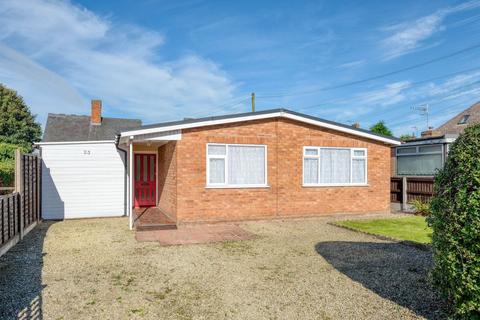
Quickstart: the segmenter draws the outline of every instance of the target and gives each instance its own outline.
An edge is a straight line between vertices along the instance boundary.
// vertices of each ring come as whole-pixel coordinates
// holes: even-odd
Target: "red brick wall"
[[[177,218],[179,222],[253,219],[280,216],[298,216],[340,213],[357,213],[388,212],[390,203],[389,185],[390,177],[390,147],[374,141],[285,119],[269,119],[240,123],[183,130],[182,139],[176,144],[177,160]],[[222,189],[206,189],[206,145],[212,143],[267,144],[268,174],[268,188]],[[302,187],[302,150],[305,145],[339,147],[363,147],[368,149],[368,187]]]
[[[175,220],[176,218],[177,185],[176,180],[177,169],[176,162],[176,142],[172,141],[158,148],[158,197],[159,201],[158,206],[161,210]]]

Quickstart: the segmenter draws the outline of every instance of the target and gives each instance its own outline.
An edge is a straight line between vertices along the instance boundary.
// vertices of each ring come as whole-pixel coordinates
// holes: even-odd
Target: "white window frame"
[[[368,186],[368,152],[367,148],[333,147],[306,146],[305,146],[303,147],[302,162],[302,185],[305,187],[334,187],[357,186]],[[305,176],[304,172],[305,168],[305,159],[318,159],[318,178],[320,182],[320,149],[335,149],[350,150],[350,183],[305,183]],[[361,183],[352,183],[353,175],[353,159],[365,159],[365,182]],[[306,155],[306,149],[317,149],[317,155]],[[364,151],[364,156],[355,156],[353,151]]]
[[[206,188],[268,188],[268,150],[267,145],[257,144],[236,144],[214,143],[206,143]],[[228,166],[229,146],[240,146],[263,147],[265,155],[264,164],[264,183],[260,184],[232,184],[228,182],[229,179],[228,174]],[[224,159],[225,165],[225,183],[210,183],[210,159]],[[226,151],[225,155],[208,155],[208,146],[225,146]]]
[[[441,156],[442,168],[445,164],[445,160],[446,152],[448,153],[448,151],[449,145],[440,144],[441,143],[436,143],[434,144],[426,144],[411,146],[407,146],[397,147],[395,153],[396,157],[395,162],[396,164],[395,173],[400,176],[409,176],[407,175],[398,173],[398,157],[409,156],[435,155],[436,155],[440,154]],[[441,150],[440,151],[428,152],[420,152],[420,148],[423,147],[427,147],[430,146],[441,146]],[[405,149],[408,148],[415,148],[415,152],[405,153],[399,153],[399,149]],[[411,175],[414,176],[433,176],[431,175]]]

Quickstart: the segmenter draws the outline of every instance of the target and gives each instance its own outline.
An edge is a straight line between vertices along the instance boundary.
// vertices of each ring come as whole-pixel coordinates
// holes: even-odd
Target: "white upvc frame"
[[[302,157],[302,187],[342,187],[353,186],[351,187],[360,186],[368,186],[368,152],[367,148],[347,147],[332,147],[310,146],[303,146]],[[320,163],[321,159],[320,154],[320,149],[335,149],[350,150],[350,183],[305,183],[305,176],[304,172],[305,168],[305,159],[318,159],[318,178],[320,182]],[[361,159],[365,160],[365,182],[361,183],[352,183],[353,175],[353,159]],[[306,149],[313,149],[317,150],[317,155],[306,155]],[[365,156],[355,156],[353,151],[363,151]]]
[[[267,145],[257,144],[245,144],[211,143],[206,143],[206,188],[268,188],[268,149]],[[250,146],[259,147],[264,147],[264,183],[260,184],[232,184],[228,183],[229,178],[228,175],[228,164],[229,146],[244,146],[246,147]],[[210,159],[224,159],[225,166],[224,170],[225,182],[223,183],[210,183]],[[208,146],[225,146],[225,155],[208,155]]]

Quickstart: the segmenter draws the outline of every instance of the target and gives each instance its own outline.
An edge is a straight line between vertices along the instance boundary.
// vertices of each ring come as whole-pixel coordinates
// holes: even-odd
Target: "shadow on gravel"
[[[48,229],[55,222],[49,221],[41,223],[34,229],[20,242],[12,248],[4,255],[0,259],[0,319],[43,319],[42,308],[42,291],[44,287],[42,284],[43,253],[43,246],[45,237]]]
[[[431,251],[422,250],[398,243],[351,242],[334,241],[330,242],[320,242],[315,247],[316,251],[335,268],[353,280],[379,295],[409,309],[418,315],[430,319],[445,318],[443,304],[439,298],[433,291],[428,279],[428,273],[432,265],[432,256]]]

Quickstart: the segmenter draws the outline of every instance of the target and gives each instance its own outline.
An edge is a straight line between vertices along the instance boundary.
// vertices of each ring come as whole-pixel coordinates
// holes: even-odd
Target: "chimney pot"
[[[102,101],[100,100],[92,100],[91,103],[91,123],[96,125],[100,125],[102,121]]]
[[[357,129],[360,128],[360,124],[357,122],[356,122],[352,124],[352,127]]]

